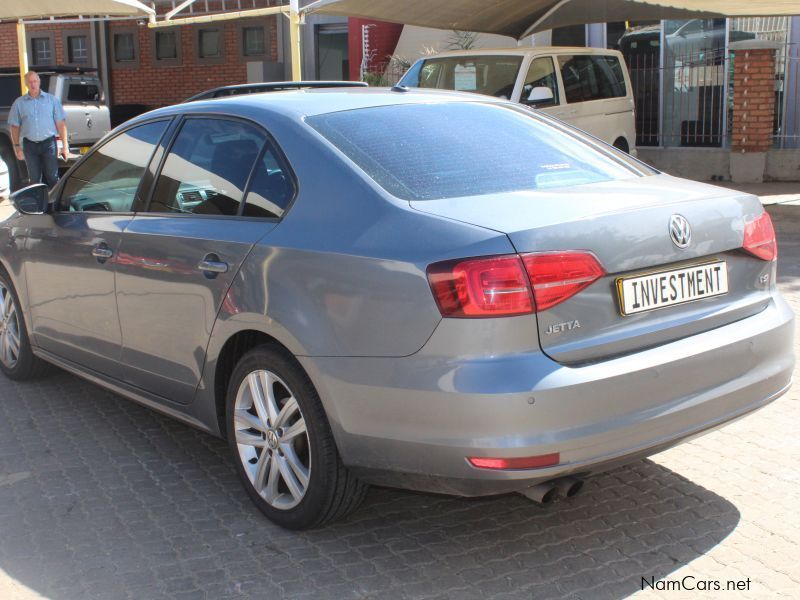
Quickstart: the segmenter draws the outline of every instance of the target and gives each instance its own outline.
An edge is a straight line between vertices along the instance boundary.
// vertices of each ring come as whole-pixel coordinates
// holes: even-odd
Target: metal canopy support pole
[[[26,31],[24,22],[20,20],[17,24],[17,40],[18,44],[21,94],[25,94],[27,90],[25,79],[25,75],[28,70],[27,48],[26,37]]]
[[[292,77],[293,81],[302,81],[302,58],[301,53],[300,30],[299,0],[290,0],[289,20],[290,40],[290,49],[292,69]]]

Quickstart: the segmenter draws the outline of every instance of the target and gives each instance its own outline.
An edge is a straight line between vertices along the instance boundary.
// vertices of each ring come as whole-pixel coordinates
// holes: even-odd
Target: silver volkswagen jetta
[[[0,368],[18,380],[36,375],[47,361],[212,434],[225,436],[247,493],[270,519],[288,528],[318,527],[355,509],[370,483],[462,495],[520,492],[546,500],[566,476],[579,478],[655,452],[750,413],[787,391],[793,366],[793,313],[776,290],[776,240],[770,219],[754,196],[669,177],[565,125],[512,103],[478,96],[398,89],[390,90],[305,90],[191,103],[150,112],[114,130],[49,193],[37,185],[14,195],[17,211],[0,225]]]

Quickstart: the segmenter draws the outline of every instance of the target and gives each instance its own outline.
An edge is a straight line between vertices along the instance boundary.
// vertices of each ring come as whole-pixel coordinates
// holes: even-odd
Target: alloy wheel
[[[287,384],[276,375],[268,370],[255,370],[242,380],[236,395],[233,420],[235,439],[239,457],[249,480],[258,494],[272,507],[282,510],[294,508],[302,501],[308,488],[312,466],[309,439],[305,420],[296,399]]]
[[[6,368],[13,369],[19,360],[20,346],[20,332],[18,316],[18,312],[10,289],[0,282],[0,360]]]

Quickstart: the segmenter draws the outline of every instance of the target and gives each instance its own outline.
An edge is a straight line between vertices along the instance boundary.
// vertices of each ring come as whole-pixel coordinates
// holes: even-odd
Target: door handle
[[[198,269],[205,272],[216,273],[214,274],[222,273],[226,273],[229,267],[227,263],[207,260],[202,260],[198,265]]]
[[[217,255],[212,253],[205,256],[204,259],[199,262],[197,266],[198,270],[202,271],[205,277],[209,279],[213,279],[219,274],[228,272],[229,265],[221,260]]]
[[[113,252],[104,242],[93,248],[91,253],[93,257],[95,257],[101,264],[105,262],[113,256]]]

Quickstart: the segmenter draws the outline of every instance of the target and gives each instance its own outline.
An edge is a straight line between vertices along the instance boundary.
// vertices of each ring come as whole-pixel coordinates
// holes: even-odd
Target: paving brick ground
[[[0,598],[113,599],[179,598],[457,598],[474,599],[561,598],[618,598],[637,593],[645,597],[800,598],[800,436],[800,395],[797,388],[765,409],[718,432],[646,460],[591,479],[578,497],[543,509],[516,495],[469,500],[374,488],[363,508],[349,519],[321,531],[294,533],[276,528],[256,511],[240,488],[223,443],[59,371],[38,383],[15,384],[0,376]],[[800,207],[773,206],[781,242],[780,286],[800,315]],[[741,581],[750,589],[736,592],[641,592],[643,577],[660,580],[662,586],[705,581]]]

